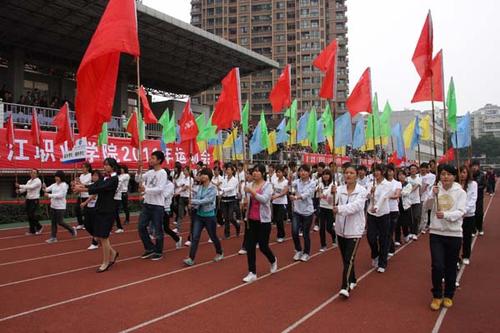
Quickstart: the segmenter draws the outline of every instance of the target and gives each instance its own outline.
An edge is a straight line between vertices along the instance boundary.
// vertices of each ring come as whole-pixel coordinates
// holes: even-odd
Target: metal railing
[[[53,118],[59,111],[59,109],[44,107],[26,105],[11,103],[7,103],[0,101],[0,112],[3,112],[3,120],[5,120],[12,115],[14,126],[27,129],[31,127],[32,116],[33,110],[36,110],[39,124],[41,129],[47,131],[55,131],[56,127],[52,125]],[[129,136],[126,130],[126,119],[122,119],[121,117],[112,116],[111,120],[108,124],[108,135],[116,137],[125,137]],[[158,124],[148,124],[146,127],[146,138],[160,138],[162,131],[162,127]],[[70,110],[70,121],[73,127],[74,132],[78,134],[78,129],[76,121],[75,110]]]

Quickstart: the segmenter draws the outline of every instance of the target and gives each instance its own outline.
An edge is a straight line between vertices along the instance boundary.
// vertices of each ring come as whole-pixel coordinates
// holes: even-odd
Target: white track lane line
[[[445,317],[448,309],[443,307],[440,312],[435,324],[432,330],[432,333],[438,333],[441,327]],[[464,265],[463,264],[457,277],[457,282],[460,282],[461,278],[464,273],[466,266]],[[494,196],[492,198],[491,196],[483,218],[485,219],[486,217]],[[471,254],[474,247],[477,240],[480,236],[478,234],[473,240],[471,247]]]
[[[162,320],[173,316],[187,310],[221,297],[234,291],[256,283],[257,282],[251,283],[243,283],[219,293],[203,299],[173,311],[152,319],[139,324],[130,328],[124,330],[119,333],[126,333],[134,331]],[[279,268],[277,272],[279,272],[295,266],[301,263],[301,261],[296,261],[281,268]],[[311,259],[315,257],[331,250],[337,247],[336,245],[333,247],[329,248],[324,252],[318,252],[312,255],[311,254]],[[264,279],[274,274],[268,273],[257,278],[257,281]]]
[[[12,315],[6,317],[0,318],[0,322],[2,322],[34,313],[42,311],[48,309],[67,304],[99,295],[133,286],[165,277],[178,273],[204,266],[214,262],[213,260],[209,260],[204,262],[191,266],[146,278],[136,281],[124,284],[110,288],[87,294],[55,303],[43,306]],[[224,260],[234,257],[240,256],[236,253],[231,255],[224,257]],[[281,243],[274,242],[269,245],[272,246]],[[285,239],[290,241],[291,237]]]

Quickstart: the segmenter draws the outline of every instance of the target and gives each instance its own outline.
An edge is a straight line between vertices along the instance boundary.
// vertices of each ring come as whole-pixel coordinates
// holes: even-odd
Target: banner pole
[[[141,124],[140,120],[141,114],[141,109],[140,90],[141,86],[140,75],[140,58],[136,56],[136,62],[137,84],[137,105],[136,116],[139,136],[138,149],[138,166],[142,166],[143,162],[142,155],[142,147],[141,128]]]

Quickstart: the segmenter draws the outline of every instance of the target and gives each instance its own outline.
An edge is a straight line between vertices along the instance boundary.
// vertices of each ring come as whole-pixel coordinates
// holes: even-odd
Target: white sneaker
[[[77,237],[77,233],[78,233],[76,228],[73,227],[72,232],[71,233],[73,238],[76,238]]]
[[[319,227],[320,226],[316,225],[313,227],[313,231],[318,232],[319,231]]]
[[[321,252],[325,252],[327,249],[327,247],[322,247],[318,250]]]
[[[239,255],[246,255],[247,253],[248,252],[244,249],[240,249],[238,252]]]
[[[479,234],[481,236],[485,235],[484,234],[484,231],[480,231]]]
[[[413,234],[412,237],[413,240],[418,240],[418,239],[417,235]]]
[[[310,258],[310,255],[305,253],[301,256],[300,260],[303,262],[307,262]]]
[[[276,273],[278,269],[278,266],[277,257],[275,257],[275,262],[271,264],[270,271],[271,274]]]
[[[293,258],[294,261],[298,261],[301,260],[302,254],[304,254],[300,251],[296,251],[296,252]]]
[[[401,247],[401,243],[399,242],[395,242],[395,244],[394,242],[395,246],[399,247],[400,245]]]
[[[421,231],[421,234],[426,234],[426,230],[425,229]]]
[[[388,253],[388,258],[390,258],[394,256],[394,253]]]
[[[184,246],[189,247],[191,246],[191,240],[190,242],[189,240],[185,242],[184,245]]]
[[[243,282],[248,283],[249,283],[253,282],[257,280],[257,275],[253,273],[249,272],[247,276],[244,279],[243,277]]]
[[[216,255],[213,260],[214,262],[218,262],[222,260],[224,258],[224,254],[223,253],[221,254],[216,254]]]
[[[115,233],[123,233],[124,231],[124,229],[120,228],[116,230]]]
[[[344,289],[342,289],[339,291],[339,295],[340,295],[346,298],[349,298],[349,294],[348,290]]]
[[[176,249],[181,249],[183,247],[182,242],[182,237],[179,237],[179,241],[177,242],[176,243]]]
[[[377,270],[378,273],[384,273],[385,272],[385,268],[379,267]]]
[[[463,257],[462,262],[464,265],[469,265],[470,263],[470,259],[466,258],[464,258]]]
[[[57,238],[50,238],[46,240],[46,243],[52,244],[50,243],[56,243],[58,241]]]
[[[38,231],[37,230],[35,234],[38,235],[42,234],[43,229],[43,227],[44,229],[43,224],[40,229]]]
[[[92,244],[86,249],[89,250],[94,250],[99,248],[99,246],[97,245]]]
[[[303,236],[303,232],[299,232],[299,236],[302,237]]]
[[[351,291],[352,290],[357,286],[357,283],[350,283],[349,287]]]
[[[373,259],[372,260],[372,265],[374,268],[378,267],[378,257]]]
[[[284,242],[284,238],[278,238],[277,241],[279,243],[283,243]]]
[[[171,230],[175,233],[178,233],[178,228],[175,228]]]
[[[213,243],[212,239],[209,238],[208,243]]]
[[[411,239],[412,238],[411,235],[409,235],[404,238],[405,240],[405,242],[409,242]]]
[[[81,230],[85,229],[84,225],[77,225],[76,228],[77,230]]]

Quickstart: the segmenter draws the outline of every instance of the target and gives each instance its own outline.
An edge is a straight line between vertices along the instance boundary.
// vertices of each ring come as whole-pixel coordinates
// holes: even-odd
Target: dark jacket
[[[478,191],[476,203],[476,212],[481,212],[483,211],[484,191],[487,184],[485,173],[481,171],[479,171],[473,174],[473,180],[477,182],[478,187]]]
[[[118,186],[118,176],[115,175],[104,180],[100,180],[95,183],[88,186],[88,191],[90,195],[97,194],[96,211],[98,213],[114,213],[116,205],[114,201],[114,196]]]

